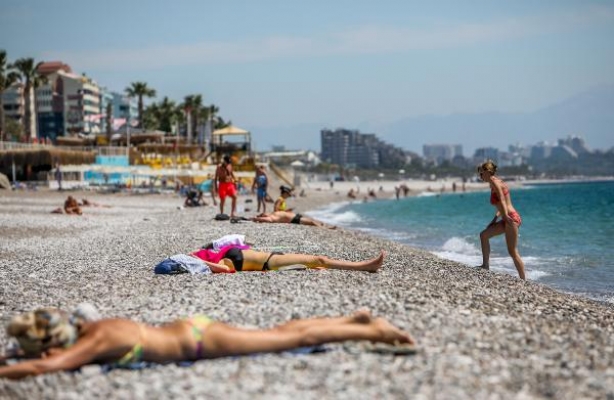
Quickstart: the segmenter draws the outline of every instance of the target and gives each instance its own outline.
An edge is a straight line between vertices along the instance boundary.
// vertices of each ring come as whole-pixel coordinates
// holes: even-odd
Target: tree
[[[182,106],[186,115],[186,124],[189,124],[187,131],[192,133],[188,139],[192,139],[194,134],[196,134],[199,126],[199,122],[202,118],[204,108],[202,102],[202,95],[197,94],[195,95],[191,95],[185,96]],[[188,119],[188,113],[190,117],[188,121]]]
[[[37,136],[36,128],[36,121],[34,113],[35,111],[35,102],[34,89],[45,81],[37,72],[38,67],[42,64],[42,62],[36,63],[33,58],[20,58],[13,63],[12,67],[18,71],[20,80],[24,83],[24,89],[23,94],[25,106],[24,121],[24,131],[26,134],[29,141]]]
[[[144,114],[143,97],[147,97],[151,98],[156,96],[156,91],[153,89],[148,87],[146,82],[132,82],[130,87],[128,87],[124,90],[129,97],[138,97],[138,110],[139,116],[138,127],[142,129],[143,125],[142,121]]]
[[[9,117],[5,122],[5,138],[10,141],[14,141],[21,142],[23,135],[23,125],[18,123],[17,121]]]
[[[6,128],[5,125],[5,121],[4,106],[3,102],[2,93],[14,83],[18,78],[18,74],[14,71],[12,71],[12,67],[7,61],[7,54],[5,50],[0,50],[0,140],[4,140]]]

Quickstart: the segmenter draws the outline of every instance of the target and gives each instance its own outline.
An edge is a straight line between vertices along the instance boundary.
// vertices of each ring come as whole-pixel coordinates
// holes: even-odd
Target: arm
[[[209,267],[213,273],[235,273],[236,271],[235,269],[221,263],[215,263],[203,260],[202,261]]]
[[[101,341],[100,335],[93,333],[79,339],[75,345],[64,351],[57,352],[49,357],[21,362],[13,365],[0,367],[0,377],[12,379],[20,379],[27,376],[36,375],[58,371],[69,370],[75,369],[94,361],[99,354]]]
[[[502,219],[508,220],[506,219],[510,218],[508,216],[508,208],[504,193],[503,192],[503,187],[500,181],[496,180],[494,183],[495,190],[500,200],[499,205],[497,208],[498,210],[498,215],[500,215]]]
[[[497,219],[499,215],[499,214],[498,210],[494,217],[491,221],[487,226],[487,228],[493,225],[497,222]]]

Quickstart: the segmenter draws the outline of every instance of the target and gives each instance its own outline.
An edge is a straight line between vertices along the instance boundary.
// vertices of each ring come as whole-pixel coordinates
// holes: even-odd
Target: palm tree
[[[0,50],[0,141],[4,140],[5,124],[4,106],[3,103],[2,93],[14,83],[18,78],[18,74],[14,71],[12,71],[12,66],[7,63],[7,54],[5,50]]]
[[[190,120],[185,122],[190,125],[188,128],[188,132],[191,132],[192,134],[196,133],[199,125],[199,120],[202,114],[203,106],[202,101],[202,95],[197,94],[195,95],[191,95],[185,96],[184,101],[182,105],[186,114],[186,121],[188,113],[190,116]],[[188,139],[193,139],[190,134]]]
[[[146,82],[132,82],[130,87],[128,87],[124,90],[129,97],[138,97],[138,110],[139,116],[138,127],[141,128],[144,126],[142,121],[144,108],[143,107],[143,97],[147,97],[151,98],[156,96],[156,91],[153,89],[148,87]]]
[[[23,95],[25,104],[24,127],[24,131],[29,140],[35,138],[37,134],[36,129],[36,117],[33,118],[34,108],[35,107],[34,90],[36,86],[42,84],[42,77],[39,76],[37,72],[38,68],[43,62],[35,63],[33,58],[20,58],[13,63],[12,67],[18,71],[20,80],[24,83],[24,88]]]

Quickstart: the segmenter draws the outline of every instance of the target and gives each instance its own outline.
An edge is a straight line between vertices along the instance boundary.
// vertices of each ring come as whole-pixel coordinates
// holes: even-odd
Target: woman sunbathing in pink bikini
[[[57,371],[72,370],[87,364],[98,363],[113,363],[119,366],[141,361],[162,363],[204,359],[267,352],[278,352],[300,347],[352,340],[364,340],[374,342],[410,346],[415,344],[414,339],[407,333],[395,327],[385,319],[372,317],[369,311],[361,310],[350,316],[331,318],[297,319],[269,329],[253,330],[237,328],[201,316],[175,321],[159,327],[155,327],[125,319],[107,319],[91,322],[75,319],[57,309],[49,308],[30,312],[14,317],[8,326],[7,333],[18,340],[23,356],[42,357],[7,366],[0,366],[0,377],[15,379]]]
[[[491,190],[490,203],[496,207],[497,211],[493,219],[480,234],[480,238],[483,258],[483,263],[480,267],[485,269],[489,269],[489,263],[490,249],[489,238],[505,233],[507,247],[508,251],[514,262],[520,278],[524,280],[525,278],[524,264],[517,249],[518,236],[519,228],[522,222],[520,215],[513,206],[507,185],[495,175],[497,167],[491,160],[485,162],[478,167],[478,174],[483,181],[489,183]]]

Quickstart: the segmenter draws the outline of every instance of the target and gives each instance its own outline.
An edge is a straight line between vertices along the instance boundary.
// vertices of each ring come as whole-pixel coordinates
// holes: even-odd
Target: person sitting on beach
[[[291,211],[294,209],[292,208],[288,208],[286,203],[286,199],[292,196],[292,191],[293,189],[287,186],[283,185],[281,186],[280,187],[280,196],[276,201],[274,205],[274,211]]]
[[[208,204],[203,197],[203,192],[195,187],[191,187],[187,192],[185,201],[184,202],[184,207],[197,207],[202,205],[207,206]]]
[[[64,207],[55,209],[51,213],[61,214],[78,215],[82,215],[82,211],[77,200],[73,196],[69,195],[64,203]]]
[[[290,211],[274,211],[276,212],[265,214],[267,213],[260,214],[255,217],[251,218],[252,221],[262,223],[290,223],[317,227],[329,229],[337,229],[337,227],[333,225],[329,225],[325,223],[303,215],[299,213],[295,213]]]
[[[71,371],[88,364],[99,363],[112,363],[116,366],[124,366],[141,361],[159,363],[190,361],[267,352],[279,352],[301,347],[353,340],[359,340],[413,347],[416,341],[406,332],[396,327],[383,318],[374,318],[368,310],[360,310],[349,316],[330,318],[296,319],[269,329],[260,330],[237,328],[201,315],[176,321],[157,327],[127,319],[106,319],[90,322],[72,318],[66,313],[54,308],[42,308],[13,317],[7,327],[7,334],[16,339],[25,356],[36,358],[6,366],[0,366],[0,377],[16,379],[58,371]]]
[[[517,246],[519,230],[522,223],[521,217],[512,204],[509,190],[507,185],[502,180],[495,176],[497,167],[492,161],[488,160],[479,166],[477,170],[479,176],[484,182],[489,183],[491,189],[490,202],[497,210],[493,219],[480,234],[480,239],[482,251],[483,262],[480,268],[489,269],[489,263],[490,249],[489,238],[505,233],[507,249],[512,258],[520,278],[524,280],[525,278],[524,264],[520,256]]]
[[[265,252],[252,250],[246,245],[232,245],[223,247],[218,251],[207,249],[201,249],[191,254],[191,256],[203,260],[213,273],[233,273],[239,271],[259,271],[276,270],[282,267],[299,264],[311,269],[331,269],[376,272],[381,268],[385,255],[383,251],[375,258],[359,261],[348,261],[333,259],[326,256],[293,253],[287,254],[280,252]]]

